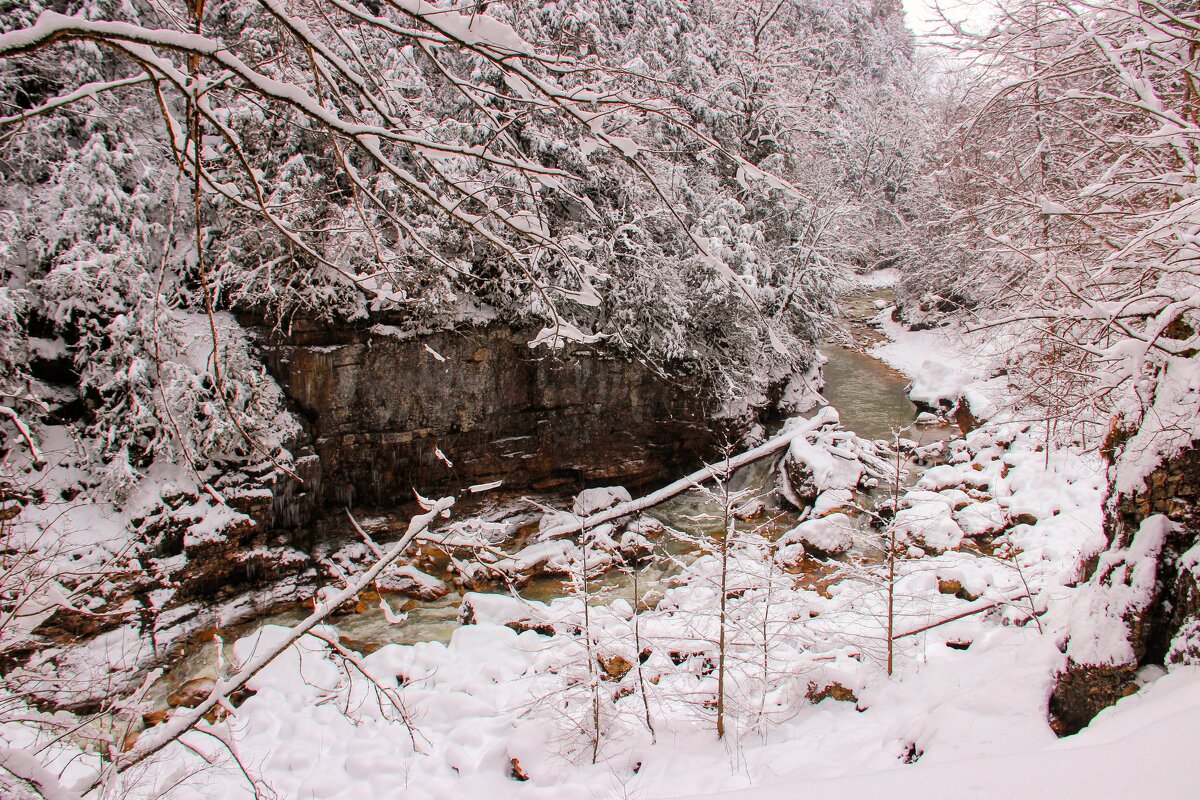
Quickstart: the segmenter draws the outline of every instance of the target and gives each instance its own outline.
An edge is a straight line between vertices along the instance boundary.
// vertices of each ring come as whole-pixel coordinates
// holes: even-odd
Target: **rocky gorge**
[[[513,490],[541,490],[616,482],[636,488],[688,471],[712,452],[718,400],[701,377],[676,369],[669,373],[602,345],[569,344],[560,350],[529,346],[536,332],[494,322],[415,336],[380,324],[360,331],[312,326],[299,327],[286,336],[264,336],[265,362],[306,424],[307,445],[317,454],[320,464],[311,489],[317,509],[388,506],[410,489],[427,494],[439,491],[461,492],[472,485],[501,481]]]

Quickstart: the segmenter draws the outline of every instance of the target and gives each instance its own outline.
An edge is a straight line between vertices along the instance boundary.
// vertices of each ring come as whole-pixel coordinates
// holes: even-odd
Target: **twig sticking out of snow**
[[[892,640],[895,640],[925,632],[957,620],[1001,606],[1008,605],[1019,600],[1030,598],[1029,593],[1020,593],[1005,599],[984,602],[966,610],[945,618],[894,635]],[[1037,616],[1036,611],[1033,616]]]

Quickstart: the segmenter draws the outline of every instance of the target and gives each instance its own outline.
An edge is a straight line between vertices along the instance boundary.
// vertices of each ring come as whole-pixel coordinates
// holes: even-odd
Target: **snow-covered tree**
[[[934,293],[953,305],[973,307],[977,324],[995,326],[1016,335],[1010,371],[1027,390],[1028,400],[1044,409],[1049,424],[1099,445],[1115,426],[1138,432],[1125,447],[1123,478],[1135,481],[1159,459],[1191,443],[1200,425],[1195,390],[1199,284],[1196,279],[1196,147],[1200,137],[1196,109],[1197,24],[1191,8],[1172,3],[1088,4],[1033,0],[1008,5],[991,33],[963,43],[986,67],[970,101],[939,175],[944,212],[930,216],[945,234],[928,238],[943,265],[948,247],[963,246],[979,267],[958,277],[944,267]]]

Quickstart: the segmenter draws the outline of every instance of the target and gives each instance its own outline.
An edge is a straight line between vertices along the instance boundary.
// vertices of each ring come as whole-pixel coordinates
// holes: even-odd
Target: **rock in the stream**
[[[785,457],[781,464],[781,493],[794,506],[802,509],[812,504],[822,491],[812,467],[806,461]]]
[[[854,494],[851,489],[831,489],[821,493],[817,498],[813,507],[813,515],[818,518],[828,516],[836,512],[853,512]]]
[[[925,360],[913,380],[909,392],[909,399],[921,409],[934,412],[951,410],[957,403],[965,386],[973,380],[970,374],[941,362]]]
[[[549,613],[549,607],[543,603],[532,601],[519,600],[511,596],[485,593],[469,592],[463,596],[459,614],[460,625],[491,623],[503,625],[521,633],[529,630],[547,636],[555,634],[554,625]]]
[[[845,513],[834,513],[821,518],[807,520],[781,535],[777,545],[784,546],[798,543],[809,549],[832,555],[846,552],[853,545],[853,523]]]
[[[646,537],[632,531],[626,531],[620,536],[619,551],[623,559],[627,561],[637,561],[646,557],[653,552],[654,546]]]
[[[215,678],[206,676],[192,679],[183,684],[168,695],[167,700],[168,706],[172,708],[194,708],[200,705],[211,693],[216,684]]]
[[[622,486],[611,486],[586,489],[578,494],[575,498],[572,509],[575,516],[582,517],[587,517],[615,506],[632,500],[630,492]]]
[[[396,568],[376,581],[377,588],[382,592],[394,592],[426,602],[435,601],[445,596],[449,590],[446,584],[438,578],[423,572],[409,565]]]
[[[804,545],[798,542],[787,544],[778,547],[775,556],[778,563],[785,568],[799,568],[803,561],[806,553]]]

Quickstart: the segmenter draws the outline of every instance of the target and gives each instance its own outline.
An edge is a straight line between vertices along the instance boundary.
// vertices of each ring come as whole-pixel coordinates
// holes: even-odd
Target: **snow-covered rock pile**
[[[850,549],[853,543],[854,524],[848,515],[841,512],[806,520],[783,534],[777,541],[778,550],[777,557],[784,564],[794,564],[807,550],[814,550],[824,554],[832,555],[844,553]]]
[[[1054,521],[1064,510],[1076,508],[1080,496],[1093,497],[1095,475],[1084,478],[1077,468],[1066,478],[1058,474],[1047,480],[1047,471],[1063,460],[1072,463],[1063,453],[1053,453],[1048,460],[1042,446],[1013,423],[994,430],[982,429],[947,444],[949,463],[932,467],[900,498],[893,523],[900,541],[930,552],[941,552],[959,547],[965,538],[992,536],[1038,525],[1050,527],[1067,523]]]
[[[556,537],[549,534],[558,526],[595,515],[632,499],[628,490],[620,486],[587,488],[574,498],[571,512],[547,508],[540,518],[537,530],[519,550],[507,555],[493,548],[480,550],[473,561],[455,562],[455,567],[471,585],[482,585],[491,580],[522,583],[537,573],[569,575],[584,572],[593,575],[628,561],[635,561],[653,551],[652,539],[662,534],[665,528],[653,518],[641,516],[596,525],[573,537]]]
[[[883,443],[865,439],[840,427],[836,414],[829,414],[830,419],[825,425],[793,441],[781,461],[777,473],[778,493],[792,505],[802,510],[814,505],[826,513],[851,505],[855,491],[871,488],[892,479],[895,469],[889,461],[891,454]],[[783,432],[798,421],[789,421]]]

